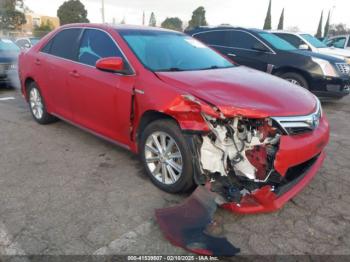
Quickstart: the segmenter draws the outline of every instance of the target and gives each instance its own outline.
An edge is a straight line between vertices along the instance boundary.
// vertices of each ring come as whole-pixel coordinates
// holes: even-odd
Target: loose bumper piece
[[[217,209],[217,201],[218,195],[209,191],[205,187],[199,186],[192,195],[181,204],[170,208],[158,209],[155,212],[157,220],[164,235],[173,245],[181,247],[191,252],[202,255],[225,256],[233,256],[241,250],[232,245],[225,237],[214,234],[216,225],[216,221],[213,221],[214,215]]]

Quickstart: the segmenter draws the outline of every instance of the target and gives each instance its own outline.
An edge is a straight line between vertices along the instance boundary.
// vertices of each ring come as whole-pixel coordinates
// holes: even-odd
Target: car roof
[[[308,34],[310,33],[303,32],[299,32],[301,31],[296,32],[284,30],[269,30],[270,33],[284,33],[297,35]]]
[[[181,33],[181,32],[176,31],[157,27],[142,26],[136,25],[130,25],[122,24],[118,25],[110,24],[88,23],[76,23],[74,24],[68,24],[61,27],[59,28],[72,28],[76,27],[93,28],[97,28],[106,30],[110,29],[121,30],[140,30],[151,31],[149,30],[156,31],[165,31]]]
[[[202,27],[197,27],[193,29],[187,30],[184,31],[189,34],[194,34],[207,31],[222,30],[230,30],[228,29],[240,30],[257,33],[262,32],[268,32],[261,29],[253,28],[248,28],[232,26],[212,26],[214,27],[206,26],[200,26]]]
[[[338,35],[329,37],[326,39],[332,39],[342,37],[349,37],[350,35],[344,35],[346,34],[342,35]]]

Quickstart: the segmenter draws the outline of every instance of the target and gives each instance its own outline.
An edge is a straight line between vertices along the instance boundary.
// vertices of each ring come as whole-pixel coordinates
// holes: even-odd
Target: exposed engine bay
[[[217,119],[204,115],[211,132],[202,137],[202,141],[199,147],[200,167],[203,174],[210,180],[212,187],[212,191],[220,193],[227,201],[232,201],[239,203],[242,196],[248,194],[264,185],[278,183],[281,178],[278,173],[274,171],[274,161],[278,148],[281,135],[278,129],[274,127],[271,119],[249,119],[241,117],[236,117],[232,119]]]

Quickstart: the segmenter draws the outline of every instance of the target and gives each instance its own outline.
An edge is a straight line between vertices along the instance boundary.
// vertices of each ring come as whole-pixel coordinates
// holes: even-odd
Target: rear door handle
[[[36,59],[35,61],[35,65],[41,65],[41,63],[40,59]]]
[[[232,57],[236,57],[236,54],[232,53],[228,53],[227,55]]]
[[[80,74],[75,70],[74,70],[69,73],[72,77],[79,78],[80,76]]]

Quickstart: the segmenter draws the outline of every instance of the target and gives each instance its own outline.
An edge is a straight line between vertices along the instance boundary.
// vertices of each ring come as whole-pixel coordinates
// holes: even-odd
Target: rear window
[[[80,35],[82,31],[81,29],[77,29],[73,28],[74,29],[66,29],[58,33],[42,50],[42,52],[48,53],[53,55],[59,57],[75,61],[77,60],[78,50],[78,43]]]

